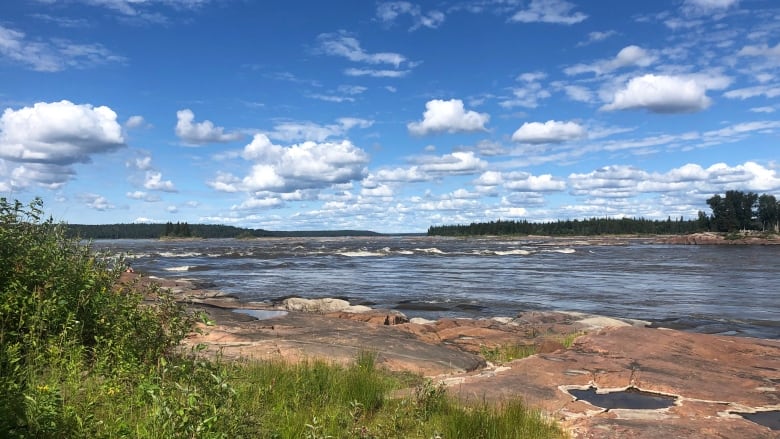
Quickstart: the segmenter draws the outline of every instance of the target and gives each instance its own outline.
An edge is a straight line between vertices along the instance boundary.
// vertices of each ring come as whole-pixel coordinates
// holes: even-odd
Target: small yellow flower
[[[48,393],[51,389],[48,385],[38,385],[36,388],[39,392],[44,393]]]

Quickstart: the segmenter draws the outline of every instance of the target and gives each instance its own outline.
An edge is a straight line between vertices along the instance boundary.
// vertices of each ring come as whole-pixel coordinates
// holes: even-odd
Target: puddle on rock
[[[568,392],[578,400],[583,400],[595,406],[607,409],[640,409],[650,410],[666,408],[673,406],[677,398],[675,397],[644,391],[631,387],[623,391],[618,391],[606,393],[597,393],[597,388],[591,387],[585,390],[577,389],[569,389]]]
[[[773,430],[780,430],[780,411],[777,410],[773,411],[764,411],[752,413],[735,413],[746,419],[753,422],[767,427]]]
[[[288,311],[276,310],[271,310],[249,309],[236,309],[232,311],[234,312],[247,315],[257,318],[259,320],[264,320],[287,315]]]

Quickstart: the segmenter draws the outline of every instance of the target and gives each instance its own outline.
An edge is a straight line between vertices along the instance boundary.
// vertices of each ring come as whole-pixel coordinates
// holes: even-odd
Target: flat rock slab
[[[225,356],[235,358],[274,359],[295,362],[303,359],[322,360],[343,364],[353,363],[361,352],[371,352],[376,354],[378,364],[393,370],[405,370],[426,375],[453,374],[476,370],[485,366],[484,360],[477,355],[421,340],[409,332],[397,330],[393,326],[376,324],[292,311],[282,316],[259,320],[225,309],[211,308],[207,311],[223,324],[210,327],[201,326],[202,334],[193,335],[187,342],[192,344],[205,343],[211,351],[219,351]]]
[[[679,331],[629,327],[600,330],[577,339],[572,348],[515,361],[496,371],[445,378],[452,393],[463,399],[479,401],[498,401],[519,397],[549,413],[568,427],[575,438],[779,438],[780,432],[744,419],[735,413],[780,409],[780,341],[686,333]],[[675,405],[667,409],[648,410],[604,409],[576,399],[566,392],[570,388],[586,389],[592,385],[600,391],[623,390],[629,387],[678,397]]]

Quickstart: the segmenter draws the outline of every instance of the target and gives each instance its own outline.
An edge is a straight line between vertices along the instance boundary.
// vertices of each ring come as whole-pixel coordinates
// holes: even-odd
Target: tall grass
[[[516,401],[499,407],[466,407],[449,398],[444,388],[416,376],[394,374],[377,368],[376,354],[362,351],[351,366],[338,366],[320,362],[286,363],[223,361],[218,357],[203,357],[200,346],[184,353],[179,342],[191,331],[193,320],[166,290],[142,291],[136,286],[117,286],[123,260],[95,253],[88,246],[66,237],[64,227],[43,218],[42,202],[36,199],[28,205],[0,200],[0,438],[124,437],[131,438],[453,438],[562,437],[558,427]],[[389,397],[394,391],[411,386],[415,389],[404,398]]]

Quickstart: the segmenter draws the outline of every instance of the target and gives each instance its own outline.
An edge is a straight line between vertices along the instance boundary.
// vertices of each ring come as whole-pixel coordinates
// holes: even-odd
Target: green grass
[[[505,344],[491,347],[483,346],[481,347],[480,354],[485,360],[495,364],[503,364],[514,360],[528,357],[537,353],[537,349],[535,345],[513,344]]]
[[[377,367],[376,354],[362,351],[350,367],[312,361],[296,364],[272,362],[227,361],[205,356],[201,345],[184,352],[180,343],[190,331],[196,316],[188,315],[166,290],[142,291],[136,286],[116,286],[124,264],[120,257],[96,254],[77,240],[66,238],[64,227],[42,218],[42,202],[38,199],[27,205],[0,198],[0,417],[0,438],[359,438],[547,438],[564,436],[558,426],[514,400],[498,406],[465,406],[448,396],[444,388],[415,375],[391,373]],[[151,305],[143,298],[156,297]]]

